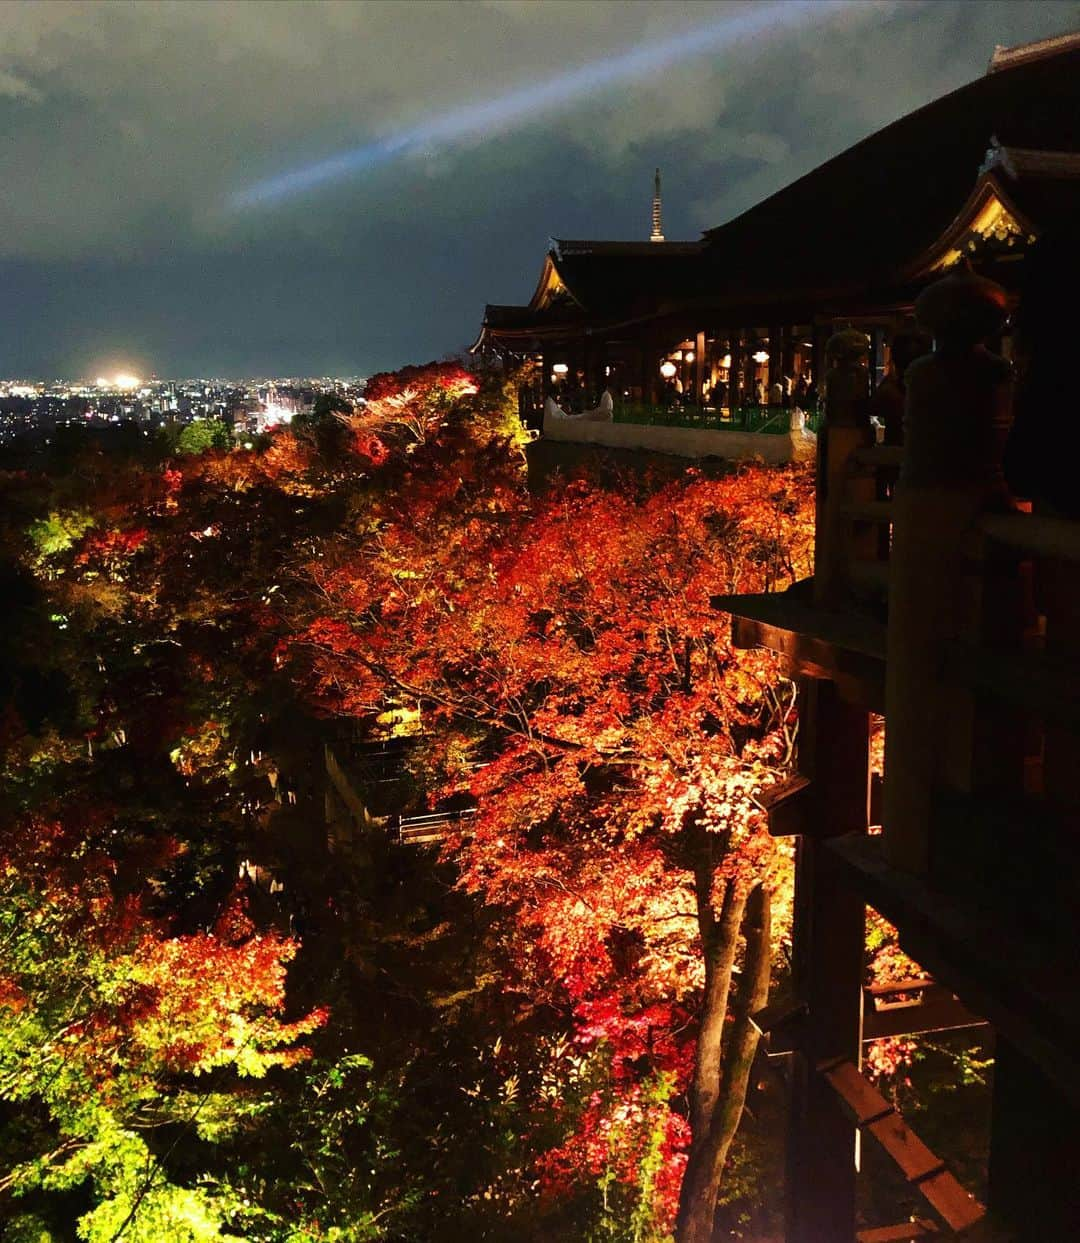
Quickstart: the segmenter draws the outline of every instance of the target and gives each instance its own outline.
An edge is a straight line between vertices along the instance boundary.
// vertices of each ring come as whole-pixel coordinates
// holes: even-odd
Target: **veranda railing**
[[[732,410],[688,405],[666,407],[628,403],[615,406],[613,417],[616,423],[689,428],[687,429],[749,432],[769,434],[784,434],[790,429],[792,410],[781,406],[743,406]],[[816,410],[806,414],[806,426],[815,432],[822,417]]]

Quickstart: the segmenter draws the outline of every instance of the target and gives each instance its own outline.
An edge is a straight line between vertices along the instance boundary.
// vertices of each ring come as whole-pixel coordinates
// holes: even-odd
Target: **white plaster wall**
[[[546,411],[542,429],[545,439],[592,444],[625,449],[639,449],[691,458],[715,456],[738,460],[760,458],[769,463],[780,463],[807,457],[813,453],[813,440],[796,434],[773,434],[710,430],[625,423],[599,422],[553,417]]]

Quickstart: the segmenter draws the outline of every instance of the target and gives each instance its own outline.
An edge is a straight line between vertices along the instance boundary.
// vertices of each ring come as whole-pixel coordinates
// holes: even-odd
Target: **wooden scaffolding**
[[[1000,288],[969,273],[955,273],[924,291],[917,312],[937,347],[908,370],[904,447],[876,446],[865,418],[866,360],[850,332],[831,341],[826,424],[819,443],[816,578],[783,595],[721,597],[713,603],[733,616],[735,643],[782,652],[802,686],[800,774],[771,801],[772,832],[797,836],[792,997],[758,1016],[772,1049],[792,1057],[792,1102],[787,1170],[787,1243],[881,1243],[927,1237],[1059,1243],[1080,1238],[1080,1009],[1074,941],[1080,906],[1080,523],[1008,501],[1001,463],[1009,424],[1011,368],[982,345],[1004,321],[1005,297]],[[962,1026],[984,1020],[993,1025],[996,1045],[987,1207],[968,1194],[860,1072],[862,1042],[875,1036]],[[856,1231],[855,1192],[857,1135],[879,1141],[926,1203],[926,1218]],[[865,904],[896,924],[902,948],[934,976],[893,1008],[864,990]],[[885,714],[886,741],[881,834],[870,834],[870,714]]]

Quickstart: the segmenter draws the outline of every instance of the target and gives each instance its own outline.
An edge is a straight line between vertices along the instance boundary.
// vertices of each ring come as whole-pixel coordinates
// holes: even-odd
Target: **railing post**
[[[829,368],[824,380],[825,420],[818,434],[816,541],[815,554],[815,599],[826,607],[840,605],[847,590],[848,549],[842,506],[851,496],[848,486],[850,459],[855,450],[872,442],[867,412],[869,393],[868,342],[864,333],[854,330],[843,330],[831,337],[825,349]]]
[[[917,319],[935,338],[935,352],[913,362],[907,373],[904,460],[894,495],[887,650],[884,828],[886,857],[893,866],[924,875],[930,862],[932,795],[938,786],[967,792],[978,783],[975,702],[971,693],[942,684],[947,642],[981,633],[997,601],[981,601],[990,584],[982,582],[982,566],[974,563],[976,518],[1005,500],[1001,464],[1010,411],[1010,365],[980,343],[1000,329],[1005,313],[1005,291],[968,271],[949,276],[924,291],[916,304]]]

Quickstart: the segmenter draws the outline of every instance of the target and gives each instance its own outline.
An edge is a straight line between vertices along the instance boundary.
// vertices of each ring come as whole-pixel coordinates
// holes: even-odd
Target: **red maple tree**
[[[476,814],[446,844],[464,887],[505,913],[504,933],[513,966],[506,986],[569,1015],[578,1047],[604,1047],[616,1090],[594,1093],[569,1123],[565,1142],[540,1162],[550,1186],[595,1175],[602,1160],[615,1181],[636,1186],[660,1230],[672,1224],[681,1187],[678,1233],[685,1243],[709,1238],[724,1165],[742,1110],[757,1038],[748,1018],[767,999],[774,925],[771,912],[780,864],[758,798],[791,760],[794,692],[768,654],[733,650],[727,620],[709,606],[714,594],[783,587],[808,570],[811,536],[810,485],[802,471],[747,467],[713,478],[690,471],[673,482],[569,483],[539,498],[526,494],[509,455],[485,435],[482,398],[445,409],[424,436],[386,436],[393,448],[378,465],[393,477],[357,532],[325,546],[307,568],[321,604],[287,647],[323,710],[370,718],[393,703],[420,707],[426,727],[425,764],[436,797],[469,797]],[[407,408],[413,399],[387,385],[379,401]]]

